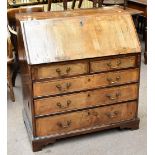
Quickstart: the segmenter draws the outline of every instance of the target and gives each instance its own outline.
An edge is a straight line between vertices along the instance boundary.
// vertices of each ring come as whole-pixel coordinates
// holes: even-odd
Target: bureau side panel
[[[28,64],[26,60],[26,56],[24,46],[22,34],[21,29],[19,26],[17,30],[18,34],[17,38],[18,42],[18,52],[20,68],[21,78],[22,86],[23,102],[23,109],[26,115],[27,120],[28,118],[29,125],[33,133],[34,133],[33,120],[34,120],[33,117],[33,108],[32,91],[32,87],[31,72],[31,68]]]

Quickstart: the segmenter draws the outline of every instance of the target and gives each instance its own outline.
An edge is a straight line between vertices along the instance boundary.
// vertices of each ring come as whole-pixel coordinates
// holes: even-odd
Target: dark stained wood
[[[144,12],[141,14],[144,15],[146,18],[147,16],[147,0],[128,0],[128,7],[131,8],[136,9]]]
[[[137,116],[138,106],[139,79],[140,73],[140,47],[138,38],[130,15],[125,12],[113,10],[95,9],[97,10],[88,10],[76,11],[71,14],[71,11],[59,12],[51,14],[48,12],[44,14],[39,14],[39,18],[49,18],[49,21],[44,19],[37,21],[23,21],[27,19],[29,14],[24,14],[18,18],[22,27],[18,29],[19,55],[20,61],[22,68],[22,81],[23,89],[24,111],[23,109],[24,120],[30,139],[33,151],[41,150],[43,146],[54,142],[58,139],[77,135],[89,133],[112,128],[120,128],[139,129],[139,120]],[[30,25],[39,30],[41,22],[43,26],[46,22],[48,28],[53,23],[57,25],[57,33],[53,34],[55,31],[48,29],[50,33],[45,33],[43,37],[44,39],[51,38],[54,34],[58,38],[55,40],[51,40],[51,44],[38,54],[39,59],[35,60],[31,54],[35,54],[33,49],[39,49],[39,45],[43,47],[46,43],[41,41],[40,44],[33,44],[27,41],[31,35],[26,35]],[[100,17],[111,16],[117,16],[117,15],[125,21],[129,21],[129,24],[121,24],[122,30],[116,27],[118,33],[115,35],[110,35],[108,45],[109,51],[105,51],[106,47],[102,46],[102,52],[99,50],[95,50],[97,44],[96,43],[93,49],[91,44],[92,38],[88,35],[94,35],[94,40],[102,39],[108,42],[104,37],[108,38],[106,32],[111,19],[107,20]],[[84,46],[79,46],[81,36],[78,33],[84,22],[86,25],[84,33],[87,37],[88,44],[84,44],[87,46],[84,50]],[[128,42],[128,48],[124,48],[120,51],[120,46],[121,42],[116,43],[117,37],[121,37],[117,34],[122,34],[125,40],[124,39],[123,47]],[[59,46],[63,44],[67,48],[56,46],[62,50],[66,50],[66,52],[58,53],[50,46],[54,43],[59,42]],[[65,32],[63,25],[67,26],[67,20],[68,22],[74,21],[70,31]],[[55,60],[52,55],[47,54],[54,54],[63,54],[63,58]],[[63,31],[67,34],[71,33],[72,38],[70,38],[73,42],[65,41],[69,38],[63,36]],[[99,20],[102,26],[98,28],[92,26],[96,22],[93,20]],[[98,37],[97,34],[102,30],[106,35]],[[126,28],[135,34],[130,35],[124,31]],[[95,28],[97,33],[89,34],[86,32],[91,32]],[[34,14],[30,17],[38,17],[38,14]],[[118,19],[114,18],[116,26]],[[31,40],[37,37],[33,34]],[[115,48],[112,49],[109,45],[114,46],[115,43]],[[49,59],[43,59],[48,55]],[[80,27],[74,23],[77,23],[81,25]],[[66,45],[69,43],[74,44],[75,45]],[[79,23],[79,19],[84,19]],[[134,41],[130,41],[133,36]],[[135,51],[131,48],[135,46]],[[123,38],[119,39],[123,42]],[[78,48],[70,48],[71,46]],[[38,27],[37,22],[40,22]],[[103,25],[102,19],[105,23]],[[72,54],[73,49],[75,49]],[[32,58],[30,62],[30,57]]]
[[[29,125],[28,125],[32,133],[32,135],[35,135],[35,128],[34,111],[33,102],[32,89],[33,91],[32,84],[32,79],[30,71],[31,71],[27,63],[26,58],[24,47],[23,39],[21,30],[18,26],[17,32],[18,36],[17,35],[18,43],[18,49],[19,61],[21,77],[22,86],[23,102],[23,110],[26,116],[27,120],[29,123]]]

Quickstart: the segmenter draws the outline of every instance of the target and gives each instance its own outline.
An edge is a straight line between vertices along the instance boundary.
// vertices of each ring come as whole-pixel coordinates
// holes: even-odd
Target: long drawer
[[[48,78],[58,78],[74,76],[78,75],[87,74],[89,70],[88,62],[86,61],[77,61],[79,62],[65,63],[53,64],[49,64],[39,65],[32,68],[32,73],[33,71],[32,78],[34,80],[36,80]]]
[[[33,89],[34,97],[46,96],[50,95],[54,95],[66,93],[70,92],[79,91],[97,88],[102,87],[112,86],[117,85],[134,82],[136,82],[138,81],[139,73],[139,69],[128,69],[130,70],[126,70],[111,72],[103,73],[85,76],[82,76],[74,78],[70,78],[58,80],[54,80],[41,82],[37,82],[33,83]]]
[[[74,131],[86,128],[92,128],[90,127],[109,125],[113,123],[134,119],[136,115],[137,105],[137,103],[135,102],[129,102],[127,103],[119,104],[97,108],[86,110],[70,113],[61,115],[57,115],[48,117],[40,118],[36,119],[36,132],[37,136],[45,136],[57,134],[67,133],[71,131]]]
[[[132,84],[128,85],[117,87],[108,88],[90,91],[77,93],[72,94],[46,98],[34,100],[35,114],[36,115],[44,115],[49,114],[71,110],[80,109],[88,107],[90,107],[98,105],[106,105],[114,103],[128,101],[137,99],[138,93],[138,84]]]
[[[90,72],[93,73],[99,72],[112,70],[123,69],[132,67],[136,67],[137,63],[136,65],[136,56],[127,56],[129,57],[124,57],[109,59],[108,59],[92,60],[90,63]]]

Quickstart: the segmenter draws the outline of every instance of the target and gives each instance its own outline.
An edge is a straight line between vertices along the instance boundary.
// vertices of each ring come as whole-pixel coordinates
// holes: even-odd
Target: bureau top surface
[[[54,62],[74,60],[90,58],[107,56],[123,54],[132,53],[137,53],[141,51],[140,45],[133,22],[131,16],[127,12],[123,11],[116,11],[114,12],[107,10],[98,9],[96,12],[95,8],[93,11],[81,11],[73,12],[69,11],[57,13],[52,17],[48,19],[33,20],[21,21],[22,32],[23,36],[24,43],[28,64],[35,64],[50,63]]]

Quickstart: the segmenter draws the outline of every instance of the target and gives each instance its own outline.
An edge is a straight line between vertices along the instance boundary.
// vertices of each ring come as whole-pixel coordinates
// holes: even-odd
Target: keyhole
[[[92,79],[88,78],[88,82],[92,81],[90,80]]]
[[[80,20],[80,25],[83,26],[83,22],[81,21]]]

